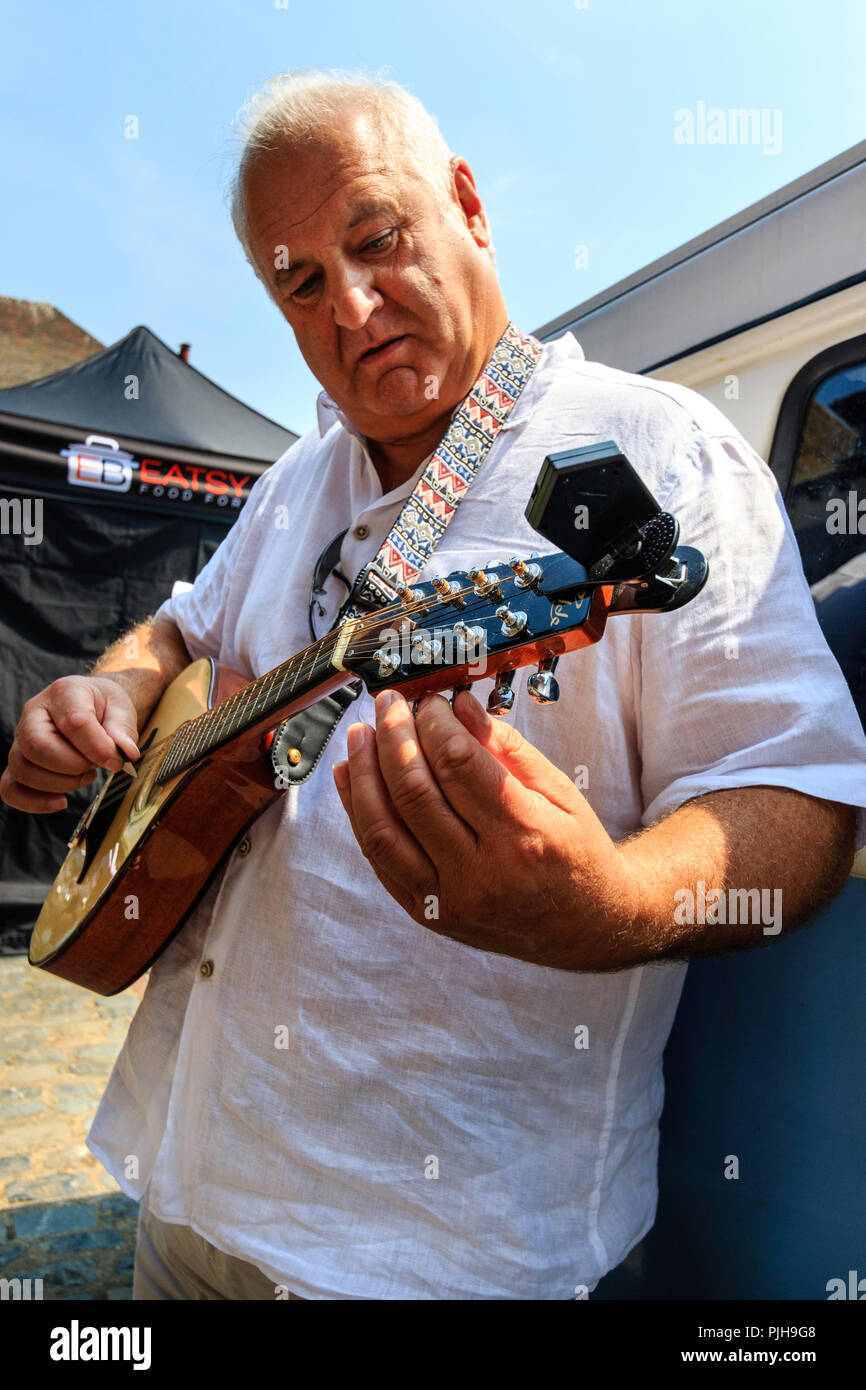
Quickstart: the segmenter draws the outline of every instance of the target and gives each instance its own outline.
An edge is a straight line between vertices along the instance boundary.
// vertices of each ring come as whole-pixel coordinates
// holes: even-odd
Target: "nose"
[[[345,268],[334,294],[333,309],[335,324],[348,330],[357,330],[363,328],[373,312],[384,304],[383,296],[372,285],[369,274],[361,270]]]

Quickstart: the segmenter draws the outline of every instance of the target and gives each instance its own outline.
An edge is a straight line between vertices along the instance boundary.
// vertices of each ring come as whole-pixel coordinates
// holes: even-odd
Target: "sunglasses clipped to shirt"
[[[347,591],[347,596],[328,631],[337,626],[342,621],[350,607],[365,611],[372,611],[379,605],[362,596],[360,592],[368,566],[363,567],[354,581],[350,581],[339,567],[342,543],[349,528],[345,528],[323,548],[315,564],[310,591],[308,613],[309,631],[314,642],[325,635],[325,631],[316,631],[327,611],[321,601],[327,581],[332,575],[344,585]]]

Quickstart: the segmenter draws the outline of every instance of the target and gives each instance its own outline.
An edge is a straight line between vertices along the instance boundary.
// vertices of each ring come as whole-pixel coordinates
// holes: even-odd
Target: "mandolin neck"
[[[338,664],[348,636],[347,626],[320,639],[310,647],[246,685],[242,690],[180,727],[175,734],[155,780],[161,785],[207,758],[224,745],[260,727],[269,727],[312,704],[318,699],[347,683],[353,676]]]

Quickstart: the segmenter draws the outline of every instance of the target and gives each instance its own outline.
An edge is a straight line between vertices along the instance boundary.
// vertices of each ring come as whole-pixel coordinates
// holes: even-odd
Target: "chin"
[[[377,409],[375,415],[404,417],[429,412],[432,418],[441,406],[438,398],[430,399],[425,394],[425,378],[412,370],[410,375],[405,368],[390,372],[376,385],[374,396]],[[367,395],[365,404],[370,401]]]

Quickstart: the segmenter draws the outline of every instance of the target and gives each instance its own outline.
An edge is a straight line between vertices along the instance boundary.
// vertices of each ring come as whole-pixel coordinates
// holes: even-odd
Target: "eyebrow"
[[[351,230],[370,218],[383,213],[387,213],[393,216],[398,216],[397,206],[390,200],[382,198],[378,198],[360,203],[348,223],[346,229]],[[274,285],[279,287],[292,277],[300,270],[312,263],[309,259],[300,259],[276,270],[274,276]]]

